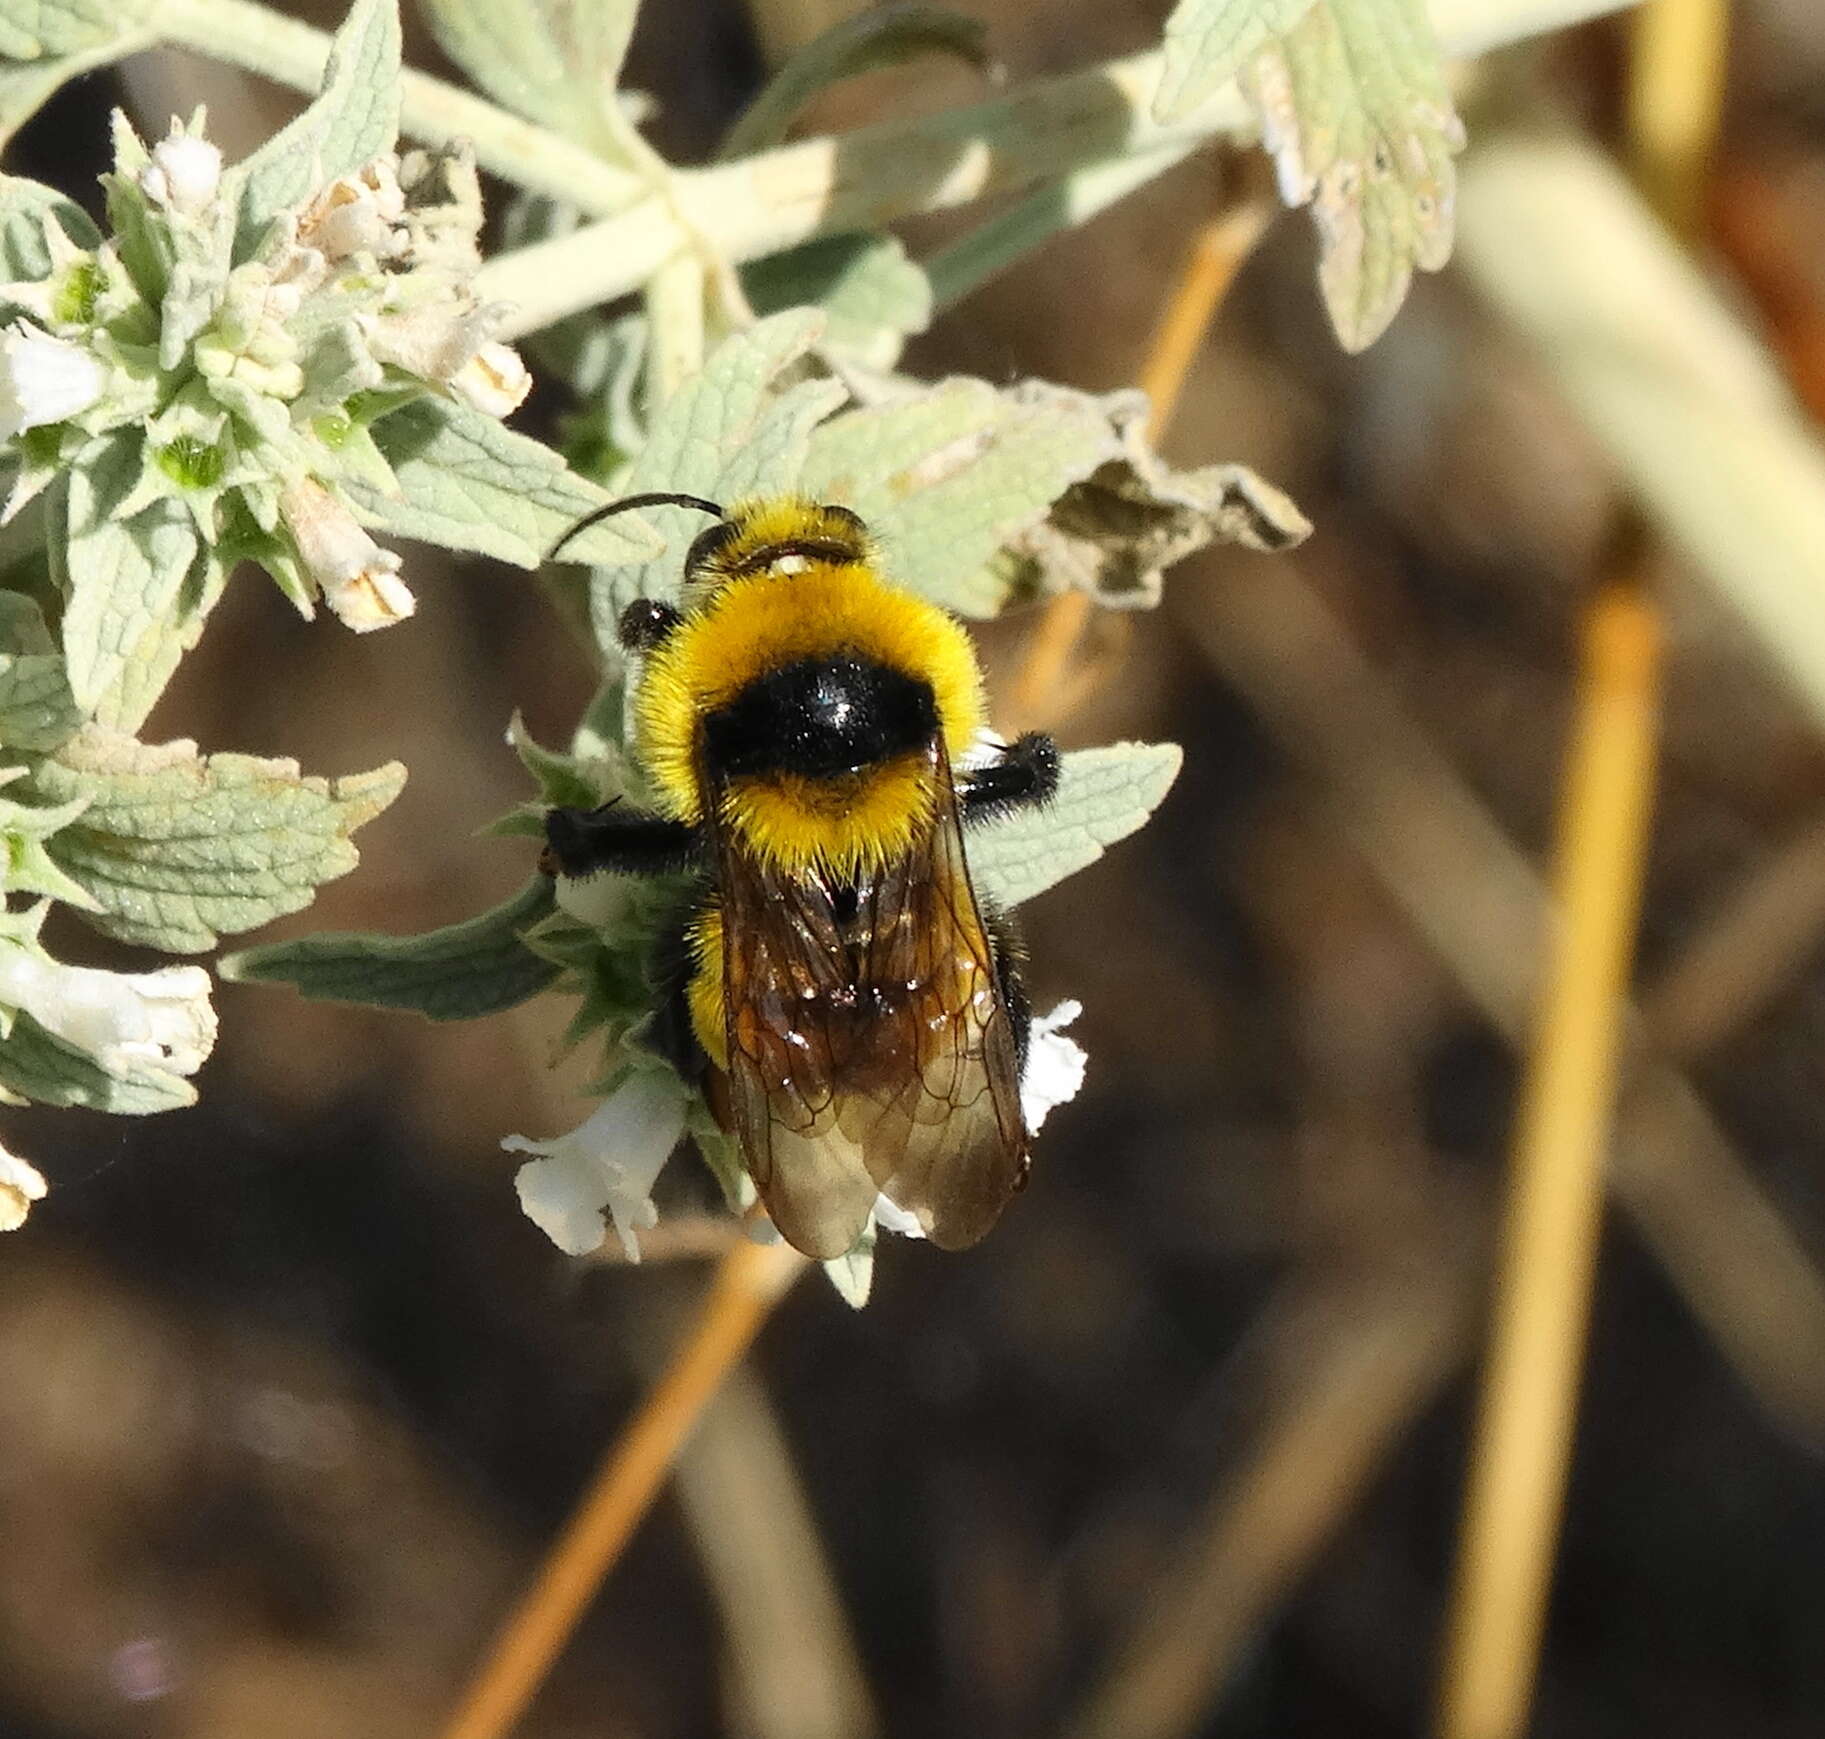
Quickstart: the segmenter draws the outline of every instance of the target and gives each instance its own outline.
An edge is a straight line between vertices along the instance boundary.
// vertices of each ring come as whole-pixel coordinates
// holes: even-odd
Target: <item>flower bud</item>
[[[505,417],[521,405],[531,390],[532,377],[518,353],[503,343],[490,341],[483,344],[450,378],[449,385],[455,395],[473,408],[496,418]]]
[[[180,214],[194,215],[208,207],[219,187],[222,159],[220,149],[208,140],[175,130],[152,149],[150,164],[140,173],[139,184],[147,198]]]
[[[53,337],[27,321],[15,321],[0,339],[0,439],[10,438],[30,428],[60,422],[92,407],[103,396],[107,378],[101,364],[84,347]]]

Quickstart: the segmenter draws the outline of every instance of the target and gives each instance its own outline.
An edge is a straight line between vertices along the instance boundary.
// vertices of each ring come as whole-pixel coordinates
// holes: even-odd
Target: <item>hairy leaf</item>
[[[235,171],[241,182],[237,253],[245,257],[276,214],[293,208],[323,183],[357,169],[394,146],[399,125],[401,41],[397,0],[355,0],[332,41],[320,95],[290,124],[264,144]]]
[[[36,282],[50,275],[54,264],[45,240],[45,223],[55,221],[78,247],[95,248],[102,239],[88,215],[56,190],[25,178],[0,175],[0,271],[6,282]]]
[[[604,490],[569,470],[561,456],[477,410],[444,400],[422,399],[380,419],[370,430],[377,450],[391,467],[400,492],[397,497],[355,480],[343,485],[368,525],[448,548],[486,554],[528,569],[539,566],[552,546],[583,516],[612,499]],[[617,518],[579,537],[565,550],[565,559],[626,561],[647,555],[656,546],[635,521]]]
[[[64,657],[55,653],[0,654],[0,745],[29,754],[49,753],[74,734],[84,720],[71,692]]]
[[[1310,8],[1314,0],[1180,0],[1166,23],[1162,73],[1153,104],[1154,119],[1167,125],[1186,116],[1234,75],[1245,61],[1273,35],[1290,30]]]
[[[101,911],[87,921],[121,940],[180,954],[213,948],[224,933],[239,933],[309,904],[319,884],[349,872],[358,860],[349,835],[391,803],[405,781],[397,763],[335,780],[302,775],[295,762],[224,753],[203,758],[187,740],[150,748],[112,732],[90,731],[33,770],[31,788],[49,802],[87,799],[86,810],[48,842],[53,860],[98,901]]]
[[[1109,846],[1138,830],[1163,800],[1182,765],[1182,751],[1174,744],[1123,743],[1064,755],[1058,792],[1051,803],[1041,808],[1024,808],[971,832],[968,851],[972,877],[979,892],[999,906],[1012,907],[1024,903],[1097,860]]]
[[[1275,159],[1282,196],[1289,206],[1310,203],[1321,243],[1320,284],[1335,332],[1345,350],[1361,351],[1385,330],[1404,299],[1414,268],[1436,272],[1450,259],[1454,226],[1455,154],[1465,142],[1423,0],[1317,0],[1293,29],[1258,53],[1243,80],[1260,115],[1265,145]]]
[[[513,1007],[553,983],[561,967],[531,952],[520,939],[525,931],[553,910],[552,882],[540,875],[503,905],[468,921],[416,936],[325,934],[237,953],[220,961],[221,976],[233,980],[287,983],[311,999],[415,1010],[437,1021],[475,1018]]]
[[[906,338],[927,329],[932,314],[932,289],[920,267],[908,258],[903,244],[894,236],[853,234],[820,239],[742,268],[742,284],[756,312],[765,314],[805,305],[820,306],[827,317],[823,348],[877,370],[889,370],[898,362]]]
[[[139,431],[126,430],[91,445],[68,475],[65,563],[70,594],[61,629],[69,683],[75,702],[104,725],[130,731],[142,722],[169,676],[184,645],[193,642],[218,585],[211,585],[210,562],[199,562],[199,541],[188,511],[176,500],[159,500],[125,521],[113,517],[141,475]]]
[[[615,92],[637,9],[636,0],[420,0],[420,5],[442,50],[488,95],[515,112],[610,157],[622,156],[621,130],[614,113]]]
[[[0,59],[29,62],[50,56],[73,55],[100,48],[143,25],[154,9],[154,0],[0,0]]]

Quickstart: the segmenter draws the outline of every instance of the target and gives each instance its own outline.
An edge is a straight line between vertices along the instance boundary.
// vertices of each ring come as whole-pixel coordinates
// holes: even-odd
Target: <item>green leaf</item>
[[[826,318],[824,348],[878,370],[889,370],[898,362],[906,337],[927,330],[932,314],[932,289],[920,267],[909,259],[899,238],[886,235],[851,234],[820,239],[742,268],[742,282],[752,307],[763,315],[808,304],[823,308]]]
[[[1309,9],[1314,0],[1180,0],[1166,23],[1162,72],[1153,105],[1154,120],[1168,125],[1183,118],[1221,87],[1269,37],[1292,29]]]
[[[332,40],[320,95],[289,125],[269,140],[234,172],[241,177],[236,257],[246,257],[276,214],[295,208],[324,183],[356,170],[394,147],[399,126],[401,38],[396,0],[354,0],[347,17]]]
[[[147,747],[110,731],[82,734],[32,771],[31,789],[48,802],[88,801],[82,816],[52,837],[52,858],[99,902],[101,912],[88,920],[96,929],[125,941],[174,953],[196,953],[214,947],[223,933],[238,933],[310,904],[318,885],[352,870],[358,859],[349,835],[391,803],[405,781],[398,763],[339,779],[303,776],[294,762],[223,753],[203,758],[189,741]]]
[[[1282,197],[1290,207],[1310,202],[1320,241],[1320,285],[1338,340],[1350,352],[1363,350],[1386,329],[1404,299],[1414,268],[1436,272],[1449,260],[1454,233],[1455,157],[1465,139],[1452,103],[1440,50],[1421,0],[1316,0],[1294,29],[1259,53],[1242,81],[1259,112],[1265,145],[1275,159]]]
[[[0,0],[0,59],[31,62],[43,57],[75,54],[101,47],[142,25],[153,11],[154,0]]]
[[[115,1074],[105,1069],[97,1059],[41,1027],[30,1015],[20,1011],[13,1019],[10,1032],[0,1042],[0,1089],[49,1106],[86,1108],[120,1114],[139,1115],[185,1107],[195,1103],[197,1094],[189,1080],[165,1070],[145,1066]]]
[[[198,564],[199,544],[192,520],[180,502],[160,500],[124,522],[113,517],[140,479],[142,462],[139,431],[125,430],[89,446],[68,475],[66,564],[70,594],[61,630],[70,688],[77,705],[104,724],[128,731],[137,727],[156,700],[185,642],[193,642],[210,602],[208,563]]]
[[[623,157],[623,126],[617,115],[615,91],[637,11],[636,0],[420,0],[420,6],[441,48],[490,97],[528,119],[559,132],[611,159]]]
[[[45,840],[70,823],[86,807],[81,799],[47,808],[18,803],[12,797],[0,794],[0,896],[17,892],[60,901],[92,911],[97,903],[79,886],[61,872],[46,850]],[[0,787],[11,785],[26,773],[25,767],[0,768]]]
[[[85,212],[55,190],[25,178],[0,175],[0,272],[7,282],[36,282],[49,276],[55,266],[45,239],[45,223],[55,221],[75,245],[93,250],[103,239]],[[0,97],[0,123],[4,118],[4,103]],[[7,75],[0,72],[0,91]]]
[[[846,504],[862,515],[884,547],[887,570],[897,582],[965,616],[990,617],[1005,601],[1009,583],[988,566],[1005,542],[1037,522],[1070,484],[1088,475],[1112,453],[1107,422],[1077,405],[1028,401],[970,379],[952,379],[904,401],[851,411],[826,423],[813,437],[801,484],[810,493]]]
[[[998,906],[1014,908],[1098,860],[1109,846],[1138,830],[1162,801],[1178,774],[1184,756],[1176,745],[1124,743],[1064,755],[1058,792],[1048,805],[1020,810],[970,832],[968,862],[977,891]]]
[[[552,883],[540,875],[504,904],[469,921],[417,936],[320,935],[234,954],[219,962],[220,975],[230,980],[287,983],[311,999],[415,1010],[435,1020],[471,1019],[516,1006],[555,981],[561,968],[527,950],[521,934],[553,910]]]
[[[776,385],[781,374],[800,360],[822,334],[823,318],[816,310],[800,309],[768,317],[715,347],[701,370],[674,394],[654,421],[643,449],[622,480],[622,494],[659,490],[698,494],[719,502],[731,498],[730,491],[752,493],[792,486],[802,454],[792,450],[808,400],[796,400],[783,415],[776,412]],[[641,518],[665,540],[663,552],[640,562],[597,566],[591,577],[591,615],[598,641],[604,647],[617,646],[616,627],[622,607],[635,596],[671,597],[677,593],[684,550],[704,525],[703,515],[673,506],[645,510]],[[769,463],[763,468],[756,447],[765,447]]]
[[[842,80],[932,54],[950,55],[987,72],[986,26],[980,21],[938,6],[921,4],[885,4],[868,8],[826,30],[789,59],[727,134],[718,158],[729,161],[778,145],[801,110],[823,89]]]
[[[397,498],[354,480],[343,485],[365,524],[443,547],[489,555],[524,568],[537,568],[553,545],[583,516],[612,499],[602,488],[568,469],[561,455],[466,406],[427,397],[389,414],[372,425],[371,434],[379,453],[391,467],[400,492]],[[565,559],[638,561],[656,546],[636,522],[620,518],[590,530],[566,549]]]
[[[64,657],[53,653],[19,654],[0,653],[0,745],[29,754],[49,753],[68,739],[83,723],[83,714],[70,691]]]

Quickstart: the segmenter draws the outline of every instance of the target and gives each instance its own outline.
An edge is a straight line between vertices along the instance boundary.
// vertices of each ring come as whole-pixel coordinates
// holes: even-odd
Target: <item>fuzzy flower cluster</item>
[[[472,287],[482,206],[473,162],[465,152],[387,154],[318,188],[293,209],[269,216],[248,213],[249,181],[203,136],[201,115],[149,149],[119,115],[114,118],[115,170],[106,180],[111,237],[85,248],[51,209],[40,218],[47,273],[0,286],[0,302],[13,316],[0,338],[0,436],[20,462],[5,516],[10,518],[60,472],[80,464],[97,439],[127,428],[144,433],[137,481],[111,514],[120,522],[164,500],[183,503],[208,547],[259,562],[307,617],[319,596],[354,630],[379,628],[413,611],[396,555],[379,547],[357,520],[343,487],[353,482],[392,495],[398,486],[366,427],[377,415],[430,391],[501,417],[521,403],[531,382],[516,352],[493,339],[503,310],[478,301]]]

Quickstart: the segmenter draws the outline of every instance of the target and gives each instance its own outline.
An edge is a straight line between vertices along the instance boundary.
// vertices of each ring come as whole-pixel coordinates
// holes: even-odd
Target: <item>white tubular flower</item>
[[[334,263],[364,252],[380,259],[391,259],[405,250],[407,233],[399,227],[406,205],[392,159],[379,157],[354,175],[338,177],[322,189],[300,215],[296,244],[319,253],[327,260]]]
[[[1061,1032],[1082,1014],[1081,1003],[1066,1000],[1055,1007],[1050,1014],[1032,1020],[1020,1090],[1023,1116],[1030,1133],[1037,1133],[1050,1110],[1074,1098],[1082,1087],[1088,1056],[1080,1045]]]
[[[531,390],[532,377],[518,353],[503,343],[489,340],[451,377],[449,384],[453,393],[473,408],[497,418],[505,417],[521,405]]]
[[[657,1225],[657,1212],[650,1196],[654,1181],[684,1133],[687,1101],[685,1087],[669,1069],[636,1069],[576,1130],[544,1142],[512,1134],[502,1140],[502,1149],[541,1156],[519,1167],[515,1183],[523,1211],[559,1248],[572,1255],[585,1255],[597,1249],[606,1237],[605,1208],[630,1262],[640,1260],[636,1232]]]
[[[150,164],[140,172],[139,186],[148,199],[179,213],[192,216],[207,208],[218,190],[222,165],[221,150],[208,140],[182,133],[175,125],[170,136],[152,148]]]
[[[18,946],[0,947],[0,1002],[29,1014],[43,1028],[90,1055],[107,1071],[121,1075],[143,1065],[185,1077],[194,1073],[214,1048],[217,1026],[208,973],[200,966],[174,966],[136,975],[65,965]]]
[[[15,321],[0,339],[0,439],[11,438],[30,428],[60,422],[90,408],[102,398],[107,382],[103,367],[85,348],[50,335],[28,321]]]
[[[916,1215],[900,1207],[883,1193],[877,1196],[873,1212],[874,1221],[877,1227],[909,1238],[922,1239],[927,1235]]]
[[[377,544],[339,500],[320,484],[308,478],[287,485],[280,495],[280,509],[305,569],[337,616],[354,632],[366,632],[392,624],[414,614],[414,595],[397,577],[401,558]]]
[[[24,1224],[32,1204],[46,1196],[46,1182],[42,1175],[29,1163],[0,1148],[0,1232],[17,1230]]]

